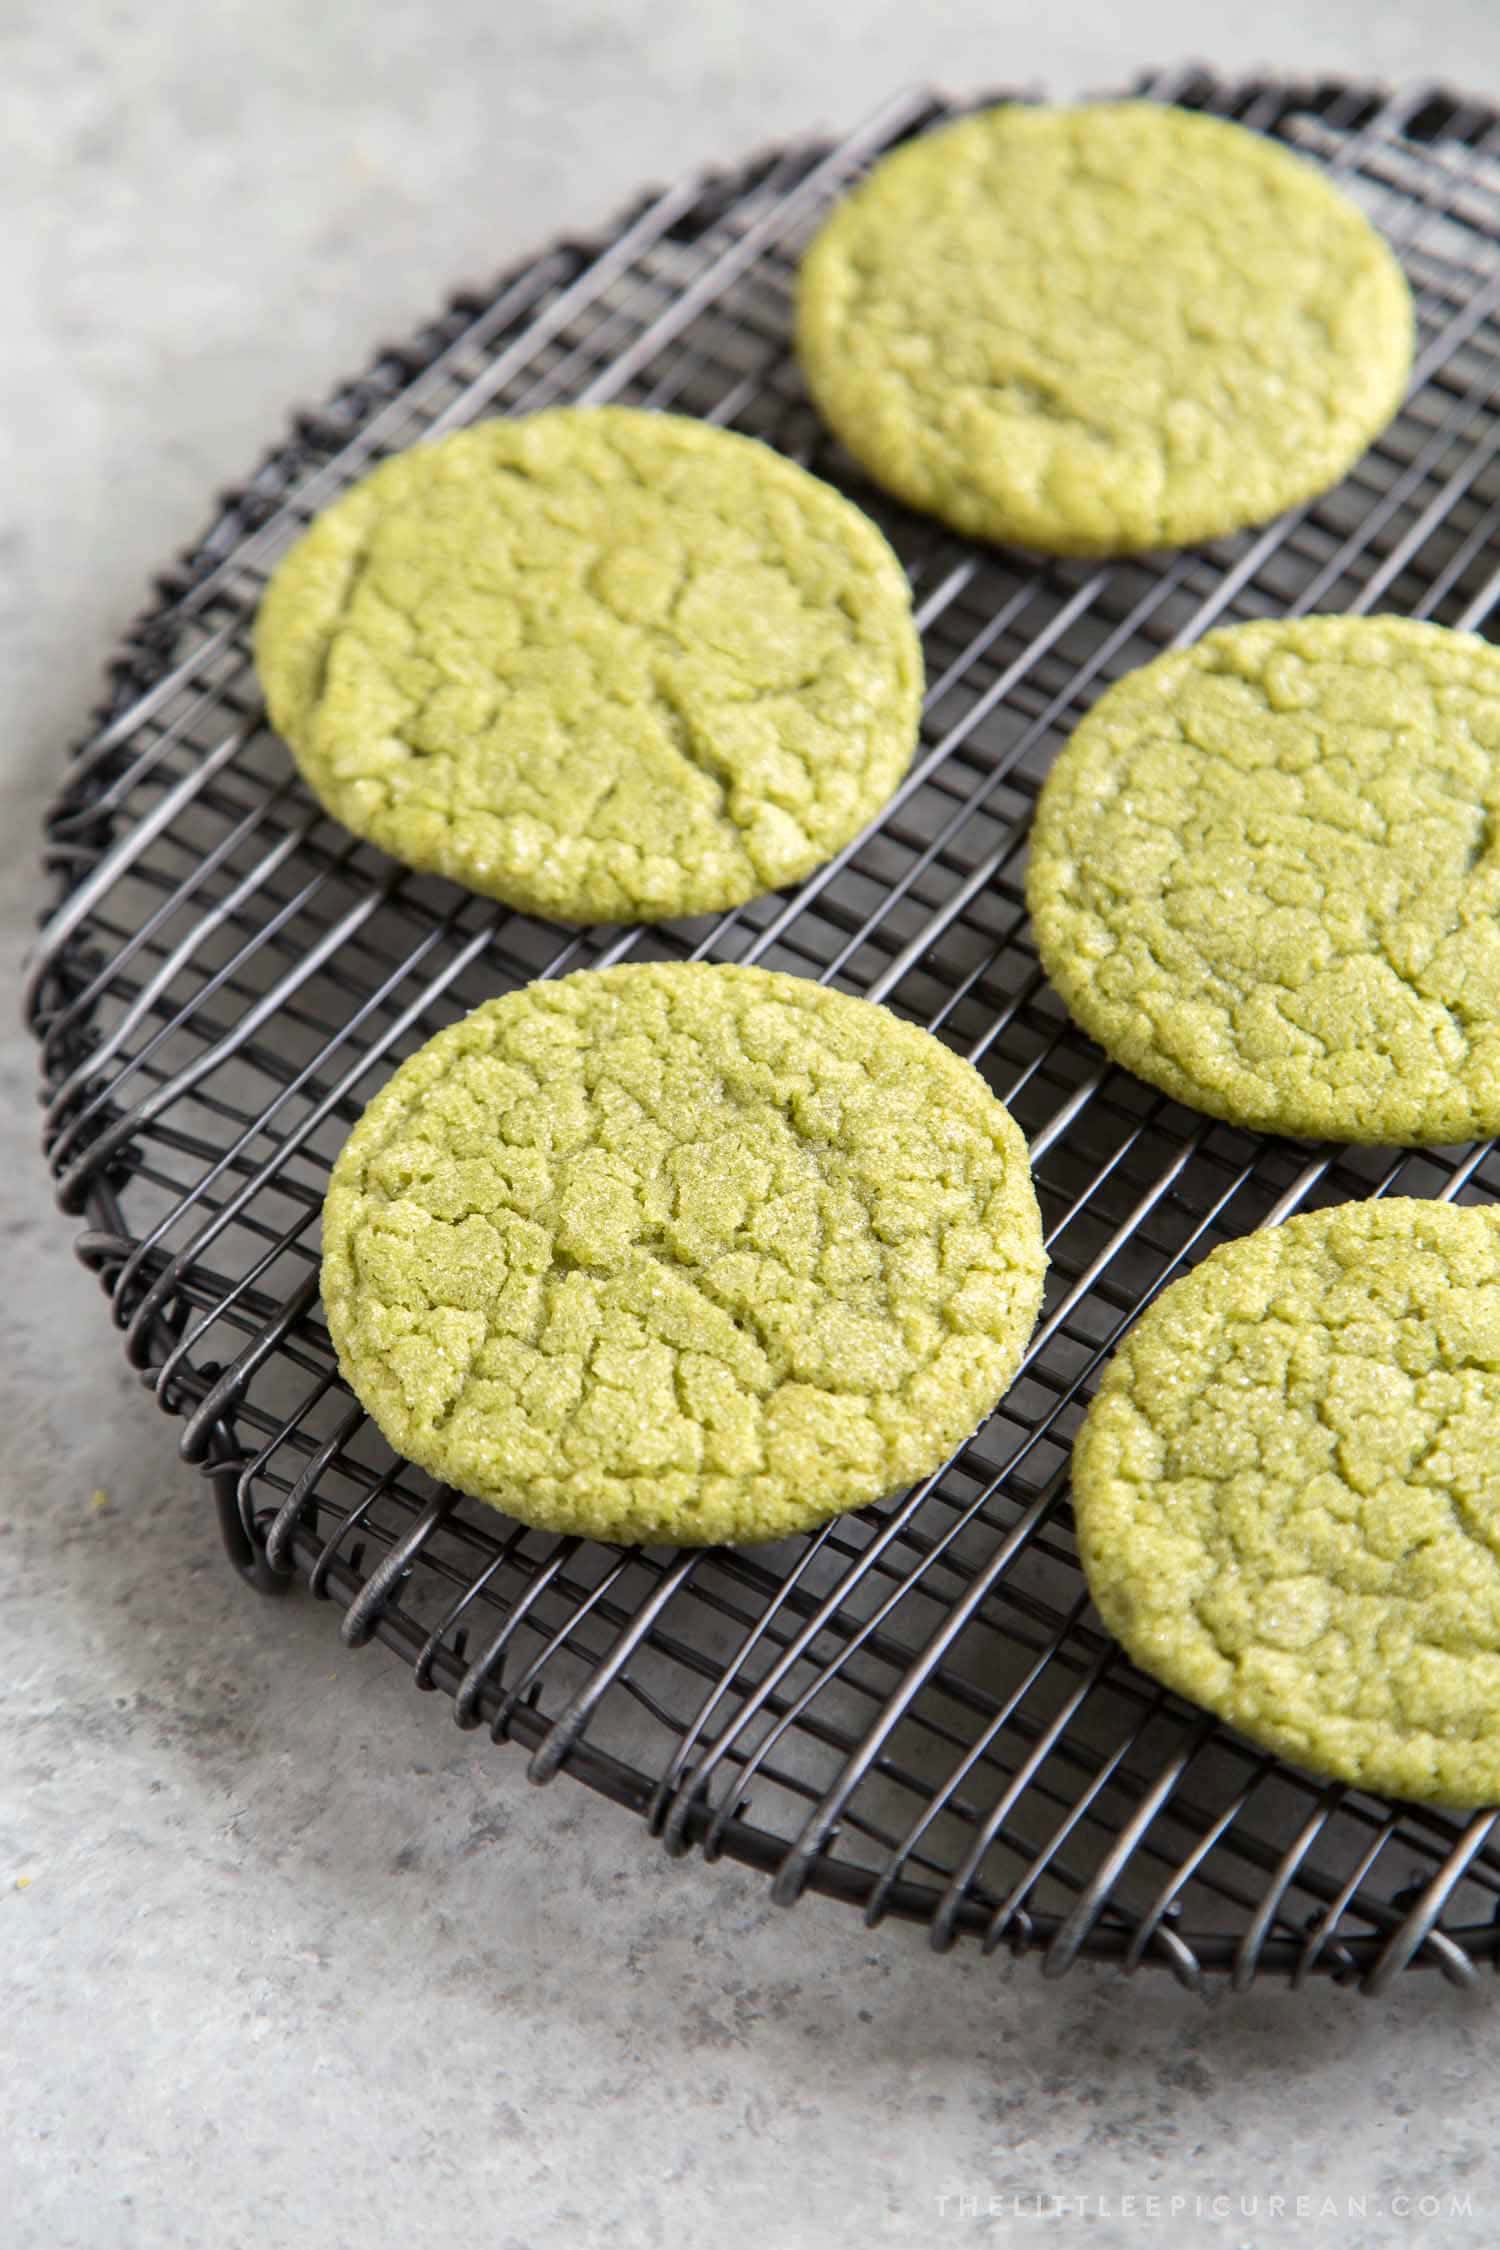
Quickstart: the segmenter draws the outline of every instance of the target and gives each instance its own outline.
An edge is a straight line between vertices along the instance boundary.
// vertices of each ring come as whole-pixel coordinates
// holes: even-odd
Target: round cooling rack
[[[1100,1364],[1140,1307],[1214,1244],[1314,1205],[1389,1192],[1482,1200],[1500,1188],[1493,1149],[1385,1153],[1266,1140],[1185,1111],[1103,1060],[1043,984],[1024,920],[1020,868],[1034,795],[1051,753],[1109,681],[1216,623],[1284,612],[1385,610],[1483,629],[1500,600],[1500,116],[1454,97],[1324,85],[1222,84],[1186,71],[1136,89],[1270,133],[1339,177],[1404,260],[1421,318],[1414,386],[1400,417],[1337,490],[1259,531],[1173,556],[1084,565],[980,549],[883,499],[834,448],[810,410],[788,345],[793,270],[813,228],[876,156],[954,113],[941,98],[904,97],[838,144],[802,144],[648,198],[599,240],[557,242],[485,293],[466,295],[291,430],[172,572],[117,657],[107,712],[74,757],[47,832],[59,902],[39,941],[29,1006],[44,1058],[50,1163],[129,1353],[207,1474],[234,1561],[264,1593],[300,1579],[341,1609],[344,1641],[382,1640],[453,1698],[458,1722],[520,1743],[536,1781],[565,1769],[645,1817],[674,1853],[696,1846],[764,1867],[783,1902],[810,1887],[924,1923],[939,1948],[967,1933],[1062,1969],[1081,1956],[1166,1964],[1184,1983],[1328,1974],[1374,1992],[1418,1964],[1463,1983],[1500,1954],[1500,1814],[1458,1817],[1319,1783],[1254,1750],[1132,1670],[1089,1612],[1065,1511],[1068,1446]],[[431,1483],[390,1454],[341,1385],[318,1304],[318,1218],[329,1164],[362,1103],[431,1032],[500,990],[586,965],[687,956],[762,963],[872,997],[976,1062],[1029,1135],[1052,1261],[1049,1300],[1021,1374],[998,1411],[941,1475],[907,1496],[769,1549],[642,1553],[535,1533]],[[248,631],[268,570],[312,514],[379,456],[484,414],[608,399],[691,413],[761,436],[846,489],[884,525],[911,574],[930,679],[918,758],[880,823],[794,892],[687,925],[565,932],[395,866],[323,817],[262,720]]]

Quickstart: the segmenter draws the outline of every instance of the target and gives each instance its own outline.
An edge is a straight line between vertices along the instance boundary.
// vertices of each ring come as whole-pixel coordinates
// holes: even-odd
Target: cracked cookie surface
[[[923,669],[904,572],[878,529],[839,493],[759,443],[684,417],[599,407],[485,422],[385,463],[322,514],[275,571],[256,622],[255,657],[270,716],[326,810],[400,860],[551,919],[646,921],[725,908],[800,879],[846,844],[884,804],[907,768],[916,737]]]
[[[1106,692],[1067,744],[1040,794],[1026,889],[1042,963],[1076,1019],[1117,1061],[1184,1102],[1253,1129],[1374,1144],[1439,1146],[1500,1131],[1500,652],[1480,637],[1399,619],[1316,618],[1232,626],[1130,674]]]
[[[1336,483],[1396,412],[1411,368],[1411,297],[1396,260],[1356,206],[1306,162],[1244,128],[1162,105],[1126,102],[1065,109],[1004,105],[924,136],[885,158],[829,219],[803,262],[798,299],[798,350],[813,399],[849,450],[892,492],[973,536],[1071,555],[1112,554],[1183,544],[1259,523]]]
[[[978,1073],[929,1035],[867,1002],[761,969],[683,963],[585,971],[493,1000],[427,1043],[371,1102],[336,1162],[324,1210],[323,1302],[344,1375],[392,1445],[435,1475],[529,1523],[624,1542],[746,1543],[780,1536],[893,1493],[938,1468],[989,1412],[1010,1381],[1037,1316],[1045,1261],[1024,1140]]]
[[[1464,1807],[1500,1800],[1500,1212],[1395,1198],[1311,1213],[1219,1249],[1149,1308],[1111,1361],[1073,1453],[1079,1547],[1100,1616],[1139,1666],[1264,1746],[1318,1772],[1397,1796]]]

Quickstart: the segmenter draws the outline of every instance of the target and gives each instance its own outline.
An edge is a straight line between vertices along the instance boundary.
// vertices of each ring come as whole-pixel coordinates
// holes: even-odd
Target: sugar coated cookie
[[[1316,1772],[1399,1797],[1464,1807],[1500,1801],[1500,1211],[1392,1198],[1318,1211],[1220,1248],[1146,1310],[1108,1367],[1073,1454],[1074,1498],[1081,1554],[1100,1616],[1140,1667],[1266,1747]]]
[[[761,444],[688,418],[603,407],[485,422],[385,463],[322,514],[275,571],[256,620],[255,655],[271,718],[328,812],[402,861],[551,919],[648,921],[724,908],[800,879],[858,834],[899,783],[915,743],[923,671],[904,573],[879,531],[843,496]]]
[[[969,117],[899,148],[831,215],[803,263],[798,304],[799,355],[814,399],[838,436],[879,483],[972,536],[1066,554],[1105,555],[1190,543],[1264,521],[1336,483],[1397,411],[1414,347],[1411,296],[1394,257],[1354,203],[1311,164],[1253,131],[1168,106],[1128,102],[1065,108],[1008,105]]]
[[[771,1539],[890,1494],[940,1467],[1006,1390],[1034,1324],[1045,1262],[1025,1143],[978,1073],[930,1036],[876,1006],[783,974],[702,964],[622,967],[540,982],[489,1003],[427,1043],[373,1099],[336,1162],[325,1206],[323,1298],[344,1375],[390,1442],[429,1472],[531,1524],[625,1542],[742,1543]]]

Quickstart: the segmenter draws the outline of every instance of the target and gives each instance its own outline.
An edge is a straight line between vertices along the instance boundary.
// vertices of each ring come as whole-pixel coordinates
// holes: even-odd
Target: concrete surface
[[[747,1872],[668,1863],[635,1823],[566,1781],[531,1792],[514,1758],[475,1745],[380,1652],[344,1655],[329,1611],[298,1600],[262,1608],[227,1575],[199,1488],[122,1366],[94,1287],[74,1267],[34,1152],[33,1057],[16,1031],[3,1040],[0,1175],[12,1324],[0,1367],[4,1664],[0,1674],[1,2240],[6,2250],[461,2241],[489,2250],[558,2244],[891,2244],[1081,2238],[1099,2244],[1493,2242],[1500,2231],[1490,2072],[1500,2064],[1497,2001],[1416,1980],[1378,2007],[1330,1990],[1196,2005],[1162,1980],[1076,1972],[1064,1983],[925,1944],[818,1900],[783,1916]],[[33,837],[62,749],[143,586],[283,419],[439,298],[558,228],[599,219],[640,184],[795,129],[850,122],[902,81],[1097,87],[1179,57],[1451,82],[1500,96],[1500,14],[1480,0],[1405,7],[1267,1],[1214,27],[1190,0],[1037,13],[1003,0],[708,0],[195,5],[11,0],[1,13],[0,653],[5,697],[4,917],[13,953],[37,905]]]

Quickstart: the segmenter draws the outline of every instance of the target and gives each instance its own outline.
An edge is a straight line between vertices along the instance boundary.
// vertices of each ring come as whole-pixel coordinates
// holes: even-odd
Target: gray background
[[[668,1863],[639,1826],[567,1781],[532,1792],[515,1759],[459,1733],[382,1652],[343,1655],[328,1608],[258,1605],[226,1572],[197,1482],[175,1463],[172,1433],[126,1375],[95,1289],[74,1266],[36,1155],[31,1049],[5,1025],[0,1196],[13,1324],[1,1361],[0,1974],[0,2242],[26,2247],[464,2242],[484,2250],[557,2243],[890,2244],[1016,2240],[1381,2243],[1419,2238],[1386,2198],[1457,2189],[1474,2208],[1431,2229],[1450,2242],[1500,2239],[1491,2071],[1500,2061],[1498,2003],[1416,1979],[1382,2005],[1326,1990],[1196,2004],[1163,1979],[1078,1971],[1054,1988],[1029,1966],[929,1954],[920,1936],[814,1899],[788,1917],[745,1871]],[[110,645],[145,586],[284,419],[438,301],[558,229],[600,220],[642,184],[819,124],[847,126],[904,81],[1099,89],[1177,59],[1447,82],[1500,97],[1500,13],[1486,0],[1253,6],[1217,23],[1190,0],[1028,10],[1003,0],[669,0],[327,4],[4,0],[0,8],[0,664],[4,679],[3,939],[17,957],[38,902],[34,831]],[[1021,2190],[1052,2195],[1260,2198],[1253,2215],[976,2220],[939,2196]]]

